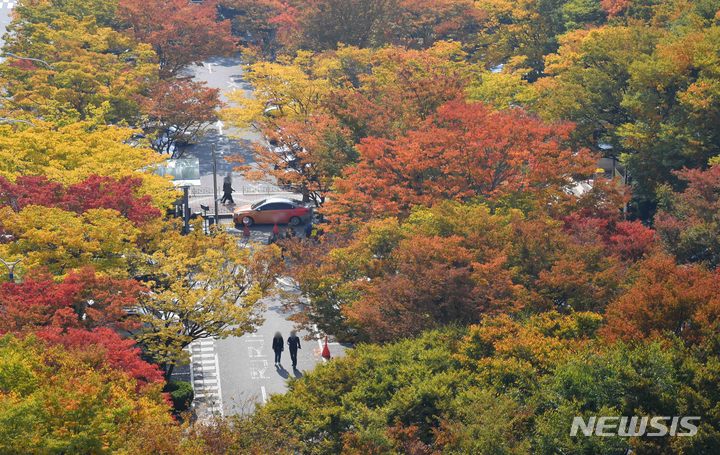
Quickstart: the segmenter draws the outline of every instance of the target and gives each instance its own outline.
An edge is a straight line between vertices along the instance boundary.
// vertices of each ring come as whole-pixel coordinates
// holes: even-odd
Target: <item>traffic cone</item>
[[[331,356],[328,344],[328,338],[329,337],[325,336],[325,343],[322,352],[321,356],[326,359],[330,359],[332,357]]]

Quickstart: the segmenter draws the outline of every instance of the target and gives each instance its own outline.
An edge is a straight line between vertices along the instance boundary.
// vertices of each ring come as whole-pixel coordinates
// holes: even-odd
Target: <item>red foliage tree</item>
[[[546,124],[521,110],[494,111],[478,103],[469,104],[463,101],[454,101],[444,105],[417,129],[396,140],[368,138],[359,145],[360,162],[346,171],[344,177],[336,182],[337,195],[328,205],[328,214],[342,221],[352,218],[356,220],[405,213],[414,205],[431,205],[441,199],[466,200],[479,196],[493,199],[522,190],[539,194],[550,191],[556,196],[562,194],[561,189],[579,175],[586,175],[592,172],[593,160],[585,150],[575,151],[565,145],[573,128],[570,124]]]
[[[662,198],[662,208],[655,217],[655,226],[666,248],[673,253],[679,262],[702,262],[713,268],[720,265],[720,220],[718,216],[720,209],[720,165],[714,165],[706,170],[694,169],[687,169],[676,173],[679,177],[687,182],[687,188],[681,193],[666,193]]]
[[[136,322],[128,316],[127,309],[136,305],[139,295],[144,288],[135,280],[120,280],[97,275],[92,269],[87,268],[70,273],[60,282],[54,282],[50,276],[29,276],[21,283],[1,283],[0,288],[0,333],[13,332],[22,332],[48,326],[63,328],[89,328],[106,327],[121,329],[130,329],[136,326]]]
[[[576,242],[593,246],[603,246],[624,260],[636,261],[641,259],[655,250],[657,246],[656,234],[654,230],[645,226],[640,221],[628,221],[620,220],[617,214],[599,217],[595,216],[586,216],[582,213],[577,212],[565,218],[565,227],[567,232],[571,234]]]
[[[166,78],[173,77],[183,68],[192,63],[199,62],[208,57],[231,53],[234,48],[230,21],[217,21],[216,1],[206,0],[201,3],[191,2],[184,0],[120,0],[119,5],[119,16],[129,27],[138,41],[151,44],[158,55],[161,75]]]
[[[120,214],[136,224],[142,224],[161,215],[160,210],[153,206],[150,195],[139,196],[138,191],[143,182],[140,178],[124,177],[118,180],[109,177],[91,176],[82,182],[65,187],[58,183],[47,180],[45,176],[19,176],[14,184],[0,175],[0,205],[11,206],[16,212],[29,205],[38,205],[48,207],[57,207],[65,210],[81,213],[90,209],[103,208],[117,210]]]
[[[220,107],[219,90],[209,88],[203,83],[193,81],[186,79],[173,79],[165,81],[160,81],[151,91],[150,95],[142,101],[142,107],[148,118],[148,129],[152,130],[156,135],[163,134],[167,136],[168,141],[157,141],[159,152],[165,153],[171,150],[174,144],[182,141],[193,142],[204,133],[206,128],[217,119],[216,109]],[[179,157],[176,153],[175,158]]]
[[[60,344],[71,350],[81,350],[87,355],[97,356],[104,363],[135,378],[141,386],[148,383],[160,382],[164,379],[161,371],[156,365],[143,361],[140,356],[141,352],[132,339],[125,339],[112,329],[106,328],[97,328],[90,330],[70,328],[66,330],[56,327],[48,327],[36,331],[37,336],[52,344]]]

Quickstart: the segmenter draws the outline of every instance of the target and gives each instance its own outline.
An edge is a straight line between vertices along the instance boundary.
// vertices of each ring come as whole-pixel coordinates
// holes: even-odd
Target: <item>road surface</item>
[[[191,345],[192,363],[192,379],[196,394],[196,411],[201,419],[212,414],[228,415],[253,412],[255,404],[264,402],[270,395],[284,392],[290,379],[302,376],[307,371],[324,362],[321,356],[321,341],[317,336],[299,331],[302,347],[298,354],[298,370],[293,371],[288,352],[283,353],[282,368],[275,368],[271,339],[278,330],[286,340],[293,327],[286,306],[297,298],[297,290],[291,281],[286,278],[278,280],[279,294],[262,300],[264,324],[254,333],[220,340],[202,340]],[[218,123],[198,144],[189,147],[185,152],[186,156],[196,156],[199,160],[202,186],[191,192],[191,209],[201,203],[212,207],[212,145],[216,145],[218,152],[218,183],[228,173],[232,173],[236,204],[251,202],[270,196],[280,195],[299,196],[282,192],[271,183],[248,182],[238,173],[232,171],[232,165],[223,158],[230,155],[241,155],[249,165],[253,163],[253,144],[262,141],[262,136],[255,131],[247,130],[240,131]],[[227,102],[226,93],[235,90],[242,90],[246,96],[252,96],[252,88],[243,79],[243,70],[239,58],[217,58],[187,69],[186,74],[206,83],[210,87],[220,89],[223,101]],[[269,236],[273,226],[252,226],[252,240],[263,243]],[[330,349],[333,356],[341,356],[346,348],[330,340]]]
[[[4,44],[4,40],[2,38],[5,33],[7,27],[11,21],[11,14],[12,10],[16,3],[16,0],[0,0],[0,46]],[[1,62],[1,56],[0,59]]]

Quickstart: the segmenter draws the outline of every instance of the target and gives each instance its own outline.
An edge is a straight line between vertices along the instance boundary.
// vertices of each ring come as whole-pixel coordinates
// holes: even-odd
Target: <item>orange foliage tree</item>
[[[562,188],[572,183],[574,178],[589,174],[592,169],[592,157],[584,150],[574,150],[566,144],[573,126],[569,124],[546,124],[521,110],[493,111],[481,104],[455,101],[444,105],[418,128],[395,140],[367,138],[359,146],[360,162],[347,170],[336,183],[337,194],[328,205],[328,214],[340,222],[365,220],[378,216],[406,214],[413,205],[430,205],[439,200],[446,199],[462,201],[477,197],[494,199],[520,191],[538,194],[549,193],[558,196],[562,194]]]
[[[678,265],[671,256],[664,254],[656,254],[639,263],[632,283],[626,292],[608,307],[606,316],[607,324],[602,333],[609,339],[636,340],[660,336],[667,333],[671,333],[689,342],[698,342],[718,331],[720,324],[720,279],[717,271],[711,271],[699,265]]]
[[[199,62],[208,57],[226,54],[235,49],[230,27],[230,21],[217,21],[216,2],[209,0],[199,3],[180,0],[155,0],[151,1],[131,0],[120,0],[118,14],[138,41],[152,45],[158,57],[161,76],[166,78],[175,76],[180,70],[189,64]]]

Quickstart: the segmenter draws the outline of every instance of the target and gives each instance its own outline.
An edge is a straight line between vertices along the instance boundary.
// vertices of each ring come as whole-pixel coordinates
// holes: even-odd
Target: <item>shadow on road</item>
[[[289,376],[289,372],[281,365],[276,365],[276,371],[279,375],[285,379],[287,379]]]

